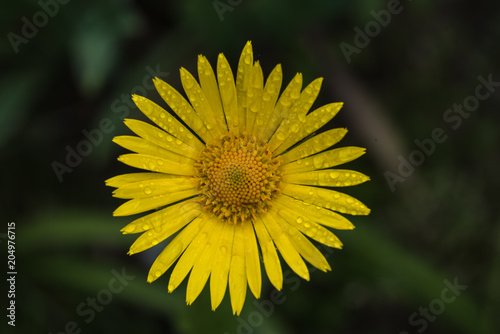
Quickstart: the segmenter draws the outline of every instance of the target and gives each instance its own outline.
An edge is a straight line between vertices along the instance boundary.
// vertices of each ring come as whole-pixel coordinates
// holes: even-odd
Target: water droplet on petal
[[[145,187],[144,189],[144,193],[148,195],[152,193],[152,191],[150,187]]]
[[[313,163],[315,168],[320,169],[323,165],[323,158],[320,156],[314,156],[313,159]]]
[[[135,231],[136,227],[136,225],[132,223],[128,225],[127,225],[124,230],[127,233],[133,233]]]

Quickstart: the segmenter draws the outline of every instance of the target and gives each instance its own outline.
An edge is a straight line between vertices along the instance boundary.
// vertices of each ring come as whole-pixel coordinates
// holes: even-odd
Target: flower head
[[[200,55],[198,59],[198,81],[184,68],[180,69],[181,81],[188,100],[172,87],[158,78],[154,79],[155,87],[173,112],[169,112],[146,98],[135,95],[131,97],[138,108],[157,125],[127,118],[124,123],[138,136],[117,136],[113,141],[135,153],[125,154],[118,158],[122,163],[148,171],[117,176],[105,181],[108,186],[115,187],[113,196],[129,200],[115,210],[114,216],[125,216],[155,210],[147,215],[133,221],[122,229],[123,233],[142,233],[130,248],[129,254],[138,253],[174,236],[152,265],[148,277],[149,282],[156,280],[176,262],[171,274],[167,289],[170,293],[189,275],[186,298],[188,305],[195,300],[210,278],[212,310],[218,307],[223,298],[228,284],[233,312],[239,314],[243,306],[248,286],[257,299],[261,296],[261,256],[269,280],[279,291],[282,287],[283,277],[278,251],[294,273],[309,281],[309,273],[304,260],[323,271],[331,270],[329,264],[311,240],[338,249],[343,245],[330,229],[353,229],[353,225],[341,214],[366,215],[371,211],[357,199],[331,188],[357,185],[370,179],[357,171],[333,168],[364,155],[365,149],[357,147],[329,148],[341,140],[348,130],[340,128],[314,134],[336,115],[343,103],[332,103],[309,112],[319,92],[322,79],[316,79],[302,90],[302,76],[299,72],[281,93],[282,75],[281,65],[277,65],[265,81],[259,62],[254,61],[251,42],[244,47],[237,69],[236,80],[224,55],[218,57],[216,75],[205,57]]]

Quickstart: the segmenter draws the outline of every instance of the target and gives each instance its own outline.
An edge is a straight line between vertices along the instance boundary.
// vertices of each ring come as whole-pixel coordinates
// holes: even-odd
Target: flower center
[[[279,193],[279,169],[280,163],[278,158],[272,156],[267,144],[258,142],[253,138],[249,138],[246,133],[238,136],[228,133],[217,140],[207,145],[195,165],[196,171],[196,176],[199,181],[200,201],[206,210],[213,213],[217,217],[234,223],[257,219],[258,213],[265,213],[272,204],[271,200]]]

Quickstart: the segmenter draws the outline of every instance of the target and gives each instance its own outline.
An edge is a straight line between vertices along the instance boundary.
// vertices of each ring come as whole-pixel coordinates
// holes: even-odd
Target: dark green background
[[[16,329],[8,327],[8,333],[60,333],[71,320],[82,333],[398,333],[497,333],[500,302],[499,151],[499,87],[455,129],[443,120],[446,110],[474,95],[479,76],[500,81],[499,53],[500,13],[497,2],[403,0],[401,13],[391,16],[391,22],[347,60],[339,47],[342,42],[355,46],[355,26],[362,30],[375,19],[372,13],[387,9],[386,1],[284,1],[253,0],[233,1],[233,6],[220,17],[211,1],[74,1],[58,7],[56,14],[15,52],[8,38],[10,32],[22,36],[23,16],[30,22],[42,9],[37,2],[24,0],[2,5],[0,54],[2,67],[0,80],[1,256],[5,265],[7,222],[16,222],[17,308]],[[149,267],[161,246],[129,258],[126,253],[135,236],[122,236],[118,231],[134,217],[113,218],[111,212],[123,201],[111,198],[111,190],[103,185],[106,178],[134,170],[115,161],[124,151],[111,142],[112,136],[130,133],[121,123],[121,116],[143,119],[137,109],[126,106],[131,92],[139,92],[149,68],[161,70],[164,79],[180,89],[179,66],[195,72],[197,55],[203,52],[214,65],[219,52],[224,52],[234,69],[246,40],[253,40],[254,53],[267,75],[278,62],[282,64],[286,84],[300,70],[306,84],[320,76],[326,78],[315,106],[342,100],[346,105],[329,126],[350,129],[342,144],[367,147],[367,155],[346,166],[369,174],[373,181],[345,190],[371,207],[372,215],[351,218],[357,229],[338,233],[345,247],[327,255],[333,272],[313,272],[309,283],[287,276],[279,305],[262,315],[249,292],[240,320],[231,313],[228,293],[216,312],[211,311],[207,287],[193,306],[185,306],[185,282],[172,294],[167,293],[168,274],[152,284],[145,283]],[[446,137],[414,172],[392,192],[384,176],[387,171],[396,173],[400,157],[407,159],[417,147],[414,141],[430,138],[435,128],[442,128]],[[109,119],[112,128],[71,173],[64,173],[60,183],[53,169],[54,160],[64,165],[68,146],[74,149],[85,139],[85,131],[98,130],[102,119]],[[88,315],[77,314],[78,306],[102,292],[113,277],[112,270],[123,270],[135,277],[87,324]],[[455,280],[468,287],[433,320],[410,323],[409,318],[422,307],[439,306],[446,280]],[[267,300],[274,289],[264,276],[262,300]],[[2,326],[6,325],[6,288],[2,294]],[[145,91],[148,98],[160,101],[154,89]]]

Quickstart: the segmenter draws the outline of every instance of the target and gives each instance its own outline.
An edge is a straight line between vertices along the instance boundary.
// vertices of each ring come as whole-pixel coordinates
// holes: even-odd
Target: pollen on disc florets
[[[278,158],[273,156],[266,143],[259,142],[253,137],[249,137],[246,133],[239,135],[235,135],[230,132],[206,146],[195,165],[197,178],[199,182],[200,200],[206,210],[212,213],[219,218],[235,223],[256,219],[259,214],[266,212],[272,203],[272,199],[279,193],[279,169],[280,163]]]

